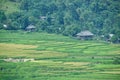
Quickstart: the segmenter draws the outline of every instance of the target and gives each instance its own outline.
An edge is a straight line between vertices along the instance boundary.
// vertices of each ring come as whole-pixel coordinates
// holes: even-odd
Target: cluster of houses
[[[83,40],[91,40],[95,38],[97,36],[95,35],[91,32],[87,30],[84,31],[80,31],[82,32],[76,34],[77,38]],[[104,40],[108,42],[111,42],[111,40],[114,35],[115,34],[108,34],[108,37],[104,36],[106,35],[102,35],[101,34],[100,39]],[[99,40],[98,38],[97,40]]]
[[[88,30],[83,30],[85,31],[82,31],[76,34],[76,38],[82,40],[90,40],[94,39],[95,35],[96,34],[94,34]],[[27,31],[31,32],[36,30],[36,27],[33,25],[28,25],[30,26],[26,27],[26,31]],[[109,34],[108,36],[110,37],[104,40],[108,41],[111,41],[111,37],[112,38],[114,34]],[[102,40],[104,38],[106,37],[103,35],[100,36]]]
[[[89,30],[86,30],[82,31],[76,34],[76,38],[82,40],[90,40],[94,39],[95,35],[91,32]],[[31,32],[38,30],[35,28],[37,27],[31,24],[29,25],[25,28],[26,31]],[[100,36],[100,38],[107,41],[108,42],[110,42],[112,38],[114,35],[115,34],[109,34],[108,36],[110,37],[105,39],[105,36],[103,35]],[[41,20],[44,20],[48,17],[43,16],[40,17]],[[5,28],[9,27],[8,26],[4,24],[3,27]]]
[[[77,38],[83,40],[89,40],[93,38],[94,36],[95,35],[91,32],[87,30],[83,31],[79,32],[81,33],[76,34]],[[28,25],[30,26],[26,27],[26,30],[30,32],[37,30],[35,29],[37,28],[33,25]]]

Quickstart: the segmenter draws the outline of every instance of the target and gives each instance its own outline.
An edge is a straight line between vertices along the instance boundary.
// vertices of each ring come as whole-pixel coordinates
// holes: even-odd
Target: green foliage
[[[79,29],[80,30],[79,32],[83,30],[89,30],[98,36],[103,35],[107,35],[111,33],[116,35],[116,33],[115,32],[120,29],[120,15],[119,17],[120,11],[120,1],[116,0],[109,0],[111,1],[105,0],[83,0],[73,0],[75,1],[69,0],[60,0],[62,1],[56,0],[51,0],[53,1],[45,0],[12,0],[6,1],[3,5],[3,0],[1,0],[2,4],[4,7],[8,7],[8,10],[7,8],[3,8],[3,11],[4,9],[6,14],[7,12],[7,17],[10,17],[9,16],[9,14],[14,14],[12,15],[17,16],[17,15],[13,13],[16,12],[19,16],[19,12],[23,15],[19,17],[19,18],[21,22],[18,21],[18,18],[14,17],[11,18],[14,20],[10,21],[9,22],[9,18],[6,19],[12,27],[9,29],[23,29],[30,24],[32,24],[36,25],[38,30],[36,31],[42,30],[51,33],[60,33],[66,35],[75,36]],[[41,17],[46,17],[46,19],[41,19]],[[13,11],[13,7],[17,7],[14,9]],[[4,14],[0,14],[1,17]],[[61,27],[61,31],[59,30]],[[114,38],[112,41],[114,42]],[[77,28],[74,27],[78,26],[77,27]],[[11,6],[6,6],[9,5]],[[70,27],[72,26],[73,28]],[[21,26],[18,26],[19,25]]]
[[[111,41],[112,39],[112,42],[116,43],[120,43],[120,31],[118,30],[114,33],[116,34],[112,37]]]
[[[3,10],[0,10],[0,23],[2,23],[6,20],[6,16]]]
[[[70,25],[65,27],[65,29],[63,33],[63,35],[70,36],[75,36],[80,30],[80,29],[79,25],[77,25],[73,24],[75,25]]]
[[[3,24],[4,24],[6,20],[6,16],[3,10],[0,10],[0,29],[3,29]]]
[[[114,58],[114,62],[112,63],[116,64],[120,64],[120,57],[118,56]]]

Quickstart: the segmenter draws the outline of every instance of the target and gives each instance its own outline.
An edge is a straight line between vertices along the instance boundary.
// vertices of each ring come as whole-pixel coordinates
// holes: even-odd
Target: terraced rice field
[[[43,33],[29,33],[21,31],[7,31],[1,30],[0,33],[0,80],[120,80],[120,45],[118,44],[111,44],[99,41],[82,41],[74,39],[60,35]],[[8,58],[17,59],[34,59],[33,61],[21,62],[7,62],[2,59],[10,59]]]

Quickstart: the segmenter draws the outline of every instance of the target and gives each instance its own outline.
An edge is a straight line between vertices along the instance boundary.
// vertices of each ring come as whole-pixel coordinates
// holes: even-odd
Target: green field
[[[6,16],[7,15],[10,14],[14,12],[20,12],[19,7],[19,3],[16,2],[12,2],[8,0],[0,0],[0,9],[5,11]]]
[[[112,44],[99,41],[82,41],[67,37],[61,35],[51,34],[40,32],[42,33],[34,32],[28,33],[24,31],[10,31],[0,30],[0,80],[120,80],[120,44]],[[17,59],[34,59],[33,61],[23,62],[7,62],[3,60],[8,58]]]

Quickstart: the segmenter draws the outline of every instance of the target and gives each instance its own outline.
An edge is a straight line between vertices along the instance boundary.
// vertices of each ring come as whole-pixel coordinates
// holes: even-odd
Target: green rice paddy
[[[0,30],[0,80],[120,80],[120,45],[118,44],[112,44],[104,42],[98,41],[82,41],[71,38],[65,36],[40,32],[41,33],[36,32],[26,33],[28,32],[20,31],[10,31]],[[34,60],[35,61],[21,62],[7,62],[2,59],[8,59],[6,58],[21,59],[29,59],[33,58]]]

